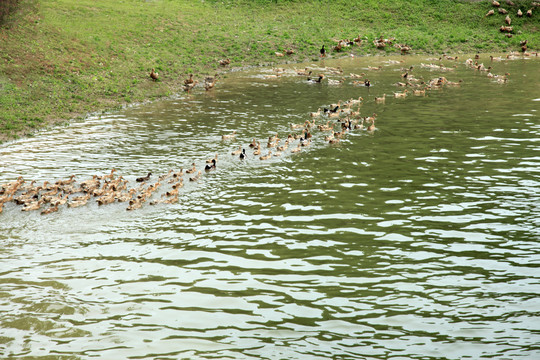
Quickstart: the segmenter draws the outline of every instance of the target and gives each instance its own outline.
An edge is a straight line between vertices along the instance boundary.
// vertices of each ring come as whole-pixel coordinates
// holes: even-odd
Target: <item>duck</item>
[[[227,59],[223,59],[219,60],[219,65],[224,66],[225,66],[229,65],[231,61],[230,60],[228,57]]]
[[[307,81],[310,83],[321,83],[322,81],[325,77],[325,75],[324,74],[320,74],[317,79],[313,79],[310,77],[307,78]]]
[[[261,154],[261,149],[259,145],[255,150],[254,149],[253,155],[257,156]]]
[[[115,200],[119,202],[127,202],[131,200],[136,191],[136,190],[134,187],[127,192],[121,192],[115,196]]]
[[[200,178],[202,174],[203,173],[199,170],[195,175],[189,178],[190,181],[195,182],[193,181],[198,181]]]
[[[394,95],[395,98],[403,98],[407,96],[408,90],[406,90],[402,92],[395,92]]]
[[[284,52],[288,55],[289,55],[289,56],[294,54],[296,52],[292,49],[288,49]]]
[[[194,83],[193,74],[190,74],[188,79],[185,79],[184,81],[184,85],[186,85]]]
[[[147,175],[147,176],[137,178],[136,181],[137,182],[145,182],[149,180],[152,174],[150,171]]]
[[[22,211],[31,211],[38,210],[45,201],[42,199],[38,200],[28,204],[27,204],[20,210]]]
[[[278,57],[284,57],[284,54],[280,52],[275,52],[275,55]]]
[[[233,134],[223,135],[222,136],[222,140],[230,140],[235,138],[236,134],[236,130],[235,130],[231,133]]]
[[[189,93],[189,91],[191,91],[198,83],[198,82],[196,79],[194,82],[190,83],[184,85],[183,88],[184,91]]]
[[[528,10],[527,10],[526,14],[528,17],[532,17],[532,8]]]
[[[333,133],[324,137],[324,140],[327,142],[334,138],[335,136],[335,132],[333,131],[331,132]]]
[[[426,91],[425,89],[419,90],[415,90],[417,89],[413,90],[413,94],[416,96],[425,96]]]
[[[351,73],[348,75],[353,79],[362,79],[363,75],[364,76],[366,75],[362,73],[363,74],[359,74]]]
[[[214,158],[208,159],[206,161],[207,164],[213,163],[217,162],[218,156],[218,154],[216,153]]]
[[[511,18],[507,15],[505,18],[505,22],[507,25],[511,25]]]
[[[153,81],[158,81],[159,75],[160,74],[156,73],[154,68],[153,67],[150,73],[150,76]]]
[[[382,68],[382,66],[375,67],[371,66],[368,66],[369,71],[370,70],[374,70],[378,71],[376,70],[381,70]]]
[[[326,52],[325,45],[323,44],[320,50],[320,57],[324,57],[326,56]]]
[[[340,142],[340,139],[338,138],[333,138],[328,141],[330,144],[336,144]]]
[[[243,160],[247,157],[245,149],[242,149],[242,151],[239,156],[240,159]]]
[[[257,142],[256,138],[253,138],[252,142],[248,145],[250,148],[254,148],[257,147]]]
[[[369,88],[371,85],[370,81],[369,79],[365,79],[364,82],[364,86]]]
[[[378,103],[385,103],[386,94],[382,94],[384,95],[381,97],[375,97],[375,102]]]
[[[297,68],[296,73],[296,74],[300,76],[310,76],[312,73],[313,72],[306,67],[304,70],[298,70]]]
[[[340,80],[330,79],[328,79],[328,85],[341,85],[345,82],[345,78],[341,78]]]
[[[499,8],[498,11],[499,13],[504,15],[508,14],[508,11],[507,10],[503,8]]]
[[[44,215],[59,211],[58,210],[58,204],[55,205],[50,207],[46,209],[42,210],[41,214]]]
[[[498,1],[494,0],[492,2],[492,5],[495,7],[500,7],[500,3]]]
[[[319,117],[321,114],[321,108],[318,108],[317,112],[312,112],[310,113],[310,117]]]
[[[196,171],[196,164],[194,163],[192,163],[192,168],[188,170],[184,171],[188,174],[195,173]]]
[[[374,117],[371,121],[370,125],[368,126],[366,130],[369,132],[373,132],[375,129],[375,119]]]
[[[260,156],[260,158],[258,159],[262,160],[266,160],[270,159],[272,155],[272,151],[268,151],[270,152],[266,155]]]
[[[235,156],[240,154],[241,152],[242,154],[242,147],[240,146],[239,148],[231,153],[231,155]]]
[[[517,14],[518,17],[522,17],[523,15],[523,11],[522,13],[521,9],[518,9]]]
[[[213,78],[213,79],[214,80],[210,81],[205,80],[204,87],[206,92],[207,91],[208,91],[215,87],[215,86],[217,82],[217,78]]]

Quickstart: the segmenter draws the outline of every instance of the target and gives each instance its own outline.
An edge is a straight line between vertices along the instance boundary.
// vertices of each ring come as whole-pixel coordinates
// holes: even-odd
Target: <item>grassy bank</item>
[[[345,51],[359,55],[371,53],[400,53],[395,47],[377,50],[371,41],[380,36],[396,38],[396,42],[412,46],[412,53],[442,53],[504,51],[519,50],[519,40],[528,39],[530,49],[540,48],[539,22],[540,8],[533,9],[533,16],[518,18],[515,14],[518,7],[524,12],[531,7],[532,1],[514,0],[516,7],[506,7],[510,12],[515,35],[510,39],[498,31],[504,23],[504,15],[483,16],[492,8],[490,2],[471,3],[452,0],[341,0],[329,1],[307,0],[289,1],[239,0],[225,1],[119,0],[107,1],[85,0],[24,0],[20,9],[0,29],[0,140],[26,135],[49,124],[61,122],[90,112],[115,108],[127,103],[151,100],[181,91],[181,84],[187,73],[194,73],[197,78],[217,72],[219,59],[230,58],[232,67],[317,59],[320,46],[325,43],[329,49],[337,39],[360,37],[367,39],[364,45]],[[292,56],[276,57],[275,52],[292,49],[296,52]],[[160,74],[159,82],[152,81],[148,75],[152,67]]]

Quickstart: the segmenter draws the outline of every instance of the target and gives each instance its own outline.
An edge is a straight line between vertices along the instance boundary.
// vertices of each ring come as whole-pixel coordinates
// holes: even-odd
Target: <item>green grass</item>
[[[506,38],[498,30],[505,16],[498,14],[485,19],[484,14],[491,8],[490,2],[472,3],[450,0],[299,0],[295,1],[233,0],[226,1],[198,0],[76,0],[24,0],[23,7],[0,31],[0,140],[29,134],[41,127],[96,111],[116,108],[127,103],[159,98],[178,92],[186,75],[193,72],[198,77],[217,72],[219,59],[230,58],[234,67],[291,61],[317,60],[318,50],[323,43],[330,47],[339,39],[360,36],[368,40],[365,45],[348,50],[358,55],[397,52],[395,48],[379,51],[372,44],[373,39],[380,36],[396,38],[396,42],[411,45],[414,53],[497,52],[519,50],[519,40],[528,39],[530,49],[536,49],[540,46],[538,7],[532,18],[512,16],[515,33],[514,38]],[[273,53],[293,48],[296,54],[286,58],[277,58]],[[160,75],[160,82],[152,82],[148,75],[153,67]],[[525,12],[532,1],[515,1]]]

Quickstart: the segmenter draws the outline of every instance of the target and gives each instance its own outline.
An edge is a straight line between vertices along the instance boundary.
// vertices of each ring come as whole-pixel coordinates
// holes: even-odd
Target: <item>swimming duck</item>
[[[317,112],[311,112],[310,115],[312,117],[319,117],[321,113],[321,108],[318,108]]]
[[[328,79],[328,85],[342,85],[344,83],[345,79],[346,78],[341,78],[340,80]]]
[[[406,90],[402,92],[395,92],[394,95],[395,98],[403,98],[407,96],[408,90]]]
[[[384,95],[381,97],[375,97],[375,102],[378,103],[385,103],[386,94],[382,94]]]
[[[241,152],[242,154],[242,147],[240,146],[239,148],[231,153],[231,155],[235,156],[240,154]]]
[[[321,83],[322,81],[325,77],[325,75],[324,74],[320,74],[318,78],[317,79],[313,79],[310,77],[307,78],[307,81],[310,83]]]
[[[340,139],[338,138],[333,138],[328,141],[330,144],[336,144],[340,142]]]
[[[260,160],[266,160],[270,159],[272,155],[272,151],[268,151],[270,152],[266,155],[262,156],[260,156]]]
[[[242,151],[239,156],[240,159],[243,160],[245,159],[247,155],[246,154],[245,149],[242,149]]]
[[[253,148],[257,146],[257,142],[255,138],[254,137],[252,141],[249,145],[249,147]]]
[[[50,205],[52,206],[48,208],[43,210],[41,213],[43,215],[49,214],[54,212],[58,211],[58,205],[53,205],[55,206]]]
[[[147,176],[137,178],[136,181],[137,182],[145,182],[149,180],[152,174],[150,171],[147,175]]]
[[[366,130],[369,132],[373,132],[375,129],[375,118],[373,118],[370,125],[368,126]]]
[[[38,210],[45,201],[42,199],[38,200],[28,204],[27,204],[20,210],[22,211],[31,211]]]
[[[259,145],[255,150],[254,149],[253,155],[257,156],[261,154],[261,149]]]
[[[235,130],[231,133],[233,134],[226,135],[222,135],[222,140],[230,140],[235,138],[236,134],[236,130]]]
[[[189,178],[190,181],[195,182],[193,181],[198,181],[200,178],[202,174],[203,173],[199,170],[196,175],[193,175],[195,176]]]
[[[134,187],[127,192],[121,192],[115,195],[115,200],[119,202],[127,202],[131,200],[136,191],[136,190]]]
[[[159,77],[159,74],[155,72],[155,70],[153,67],[150,74],[151,79],[154,79],[152,80],[157,81]]]
[[[188,174],[195,173],[196,171],[196,164],[194,163],[192,163],[192,168],[188,170],[184,171]]]

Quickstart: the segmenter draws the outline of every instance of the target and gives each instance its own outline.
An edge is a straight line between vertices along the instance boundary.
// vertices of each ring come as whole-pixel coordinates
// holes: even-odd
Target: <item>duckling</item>
[[[188,170],[184,171],[188,174],[195,173],[196,171],[196,164],[194,163],[192,163],[192,168]]]
[[[188,179],[193,182],[195,181],[198,181],[200,178],[202,174],[203,173],[199,170],[196,175],[193,176]]]
[[[266,155],[262,156],[260,156],[260,160],[266,160],[270,159],[272,155],[272,151],[268,151],[270,152]]]
[[[145,182],[149,180],[152,174],[150,171],[147,175],[147,176],[137,178],[136,181],[137,182]]]
[[[154,68],[152,68],[150,75],[151,79],[154,81],[158,81],[159,75],[160,74],[156,73]]]
[[[222,140],[231,140],[235,138],[236,134],[236,130],[235,130],[231,133],[233,134],[223,135],[222,136]]]
[[[239,148],[231,153],[231,155],[235,156],[240,154],[241,152],[242,154],[242,147],[240,146]]]

